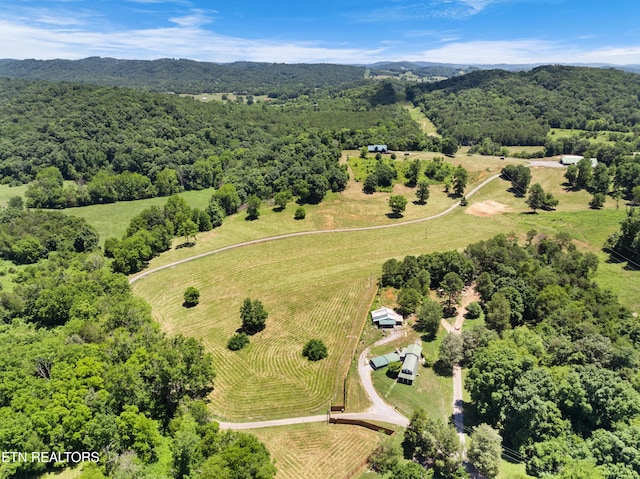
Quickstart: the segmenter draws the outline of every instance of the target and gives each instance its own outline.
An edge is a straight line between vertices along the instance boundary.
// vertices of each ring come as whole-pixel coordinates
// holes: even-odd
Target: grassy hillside
[[[522,237],[532,228],[551,235],[563,230],[578,239],[582,248],[597,251],[608,231],[616,228],[623,213],[610,204],[605,211],[588,211],[586,193],[566,193],[561,186],[562,170],[535,168],[533,178],[561,199],[558,211],[531,215],[523,199],[515,198],[506,191],[509,185],[498,179],[471,202],[471,206],[493,200],[513,211],[490,216],[473,214],[461,210],[437,220],[388,229],[298,237],[228,251],[156,273],[134,285],[134,290],[152,304],[155,317],[166,330],[201,337],[214,356],[218,374],[216,389],[211,395],[212,405],[217,414],[230,419],[267,418],[316,413],[326,407],[333,396],[341,392],[341,380],[349,365],[351,352],[367,313],[368,297],[372,292],[369,281],[379,275],[381,265],[387,258],[464,247],[469,243],[513,230]],[[266,329],[252,338],[252,346],[238,354],[226,350],[226,341],[240,325],[238,311],[244,297],[260,298],[270,314]],[[637,309],[637,299],[624,291],[640,291],[640,277],[624,271],[622,265],[603,265],[600,274],[628,306]],[[249,233],[237,229],[238,221],[226,224],[215,234],[199,242],[199,251],[246,238]],[[300,355],[302,344],[312,337],[322,337],[329,349],[330,357],[319,364],[308,364]],[[201,305],[188,311],[181,306],[182,290],[190,284],[201,289]],[[164,254],[154,265],[186,256],[183,249]],[[266,217],[259,220],[265,227],[270,220]]]

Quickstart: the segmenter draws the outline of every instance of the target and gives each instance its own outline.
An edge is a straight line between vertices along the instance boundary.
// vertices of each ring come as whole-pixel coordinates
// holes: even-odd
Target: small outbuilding
[[[367,149],[369,153],[388,153],[388,150],[387,145],[368,145]]]
[[[372,322],[380,328],[392,328],[398,325],[403,325],[403,317],[390,308],[386,307],[382,307],[371,312]]]
[[[574,165],[580,162],[585,157],[578,155],[562,155],[559,162],[563,165]],[[597,166],[598,162],[597,158],[590,158],[591,166],[595,168]]]
[[[560,159],[560,163],[563,165],[567,165],[576,164],[585,157],[578,155],[562,155]]]
[[[390,363],[400,361],[400,357],[397,353],[393,352],[394,353],[389,353],[384,355],[375,357],[370,360],[370,364],[372,369],[376,370],[389,365]]]

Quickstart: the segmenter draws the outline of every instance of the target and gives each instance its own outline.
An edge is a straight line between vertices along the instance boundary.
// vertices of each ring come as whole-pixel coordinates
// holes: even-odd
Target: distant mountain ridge
[[[224,63],[200,62],[186,59],[130,60],[96,57],[77,60],[34,60],[0,59],[0,76],[23,79],[95,84],[105,86],[131,87],[160,92],[191,93],[196,94],[206,92],[214,93],[237,92],[254,95],[268,95],[274,97],[294,97],[317,88],[329,86],[348,86],[362,83],[367,78],[379,79],[396,78],[412,81],[431,81],[454,77],[480,70],[498,69],[508,71],[530,71],[540,64],[515,64],[477,65],[403,61],[379,62],[368,65],[347,65],[324,63],[295,64],[279,63],[242,62]],[[600,68],[613,68],[640,74],[640,65],[615,66],[599,64],[589,66]]]
[[[287,64],[240,62],[222,64],[181,59],[137,60],[123,60],[112,58],[90,57],[79,60],[16,60],[6,59],[0,60],[0,76],[24,79],[88,83],[106,86],[133,87],[156,91],[181,93],[224,92],[236,91],[252,95],[271,94],[275,96],[289,92],[293,95],[298,95],[305,89],[363,81],[366,67],[331,64]]]

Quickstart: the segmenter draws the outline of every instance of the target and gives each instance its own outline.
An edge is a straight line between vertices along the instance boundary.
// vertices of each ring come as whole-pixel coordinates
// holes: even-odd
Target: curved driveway
[[[305,231],[257,239],[231,245],[196,255],[145,271],[130,278],[129,283],[131,284],[156,272],[211,255],[246,246],[301,236],[320,234],[345,233],[391,228],[437,219],[450,213],[460,205],[458,201],[444,211],[428,217],[391,224],[366,227]],[[368,364],[367,357],[370,347],[360,354],[358,361],[358,372],[364,388],[372,403],[371,407],[364,412],[358,413],[342,413],[333,415],[349,419],[373,420],[395,424],[405,427],[409,425],[409,420],[381,398],[373,386],[371,378],[371,369]],[[218,421],[222,429],[231,429],[238,430],[327,421],[329,416],[324,415],[297,417],[275,420],[241,423]],[[471,197],[486,185],[501,175],[497,174],[490,177],[469,191],[466,197]],[[375,343],[372,347],[389,342],[399,337],[400,330]]]

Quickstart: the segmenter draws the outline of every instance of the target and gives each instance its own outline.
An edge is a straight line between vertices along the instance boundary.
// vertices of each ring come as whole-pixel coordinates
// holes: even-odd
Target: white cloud
[[[414,61],[424,61],[450,63],[477,64],[496,64],[500,63],[519,64],[542,63],[584,63],[635,64],[640,63],[640,46],[616,47],[606,47],[590,50],[557,42],[531,39],[505,41],[478,41],[450,43],[441,47],[422,51],[406,57]]]
[[[176,24],[181,27],[195,27],[205,25],[210,23],[215,19],[203,10],[194,10],[188,15],[178,17],[174,17],[169,19],[171,22]]]
[[[268,40],[251,40],[221,35],[185,22],[175,27],[111,32],[99,32],[83,30],[68,30],[56,28],[47,28],[0,20],[0,58],[29,58],[46,59],[61,58],[76,59],[91,56],[108,56],[120,58],[152,59],[169,57],[188,58],[204,61],[229,62],[242,60],[274,62],[302,63],[306,62],[361,63],[379,61],[383,56],[383,49],[331,48],[318,43],[275,42]]]

